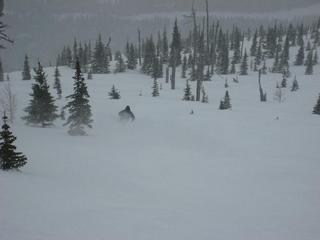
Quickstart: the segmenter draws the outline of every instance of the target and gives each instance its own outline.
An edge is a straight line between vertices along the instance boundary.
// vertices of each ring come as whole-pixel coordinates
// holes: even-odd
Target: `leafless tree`
[[[13,92],[12,91],[11,85],[9,81],[5,82],[4,81],[1,85],[0,98],[0,112],[2,116],[4,113],[5,112],[8,118],[11,123],[14,121],[16,106],[16,98]]]

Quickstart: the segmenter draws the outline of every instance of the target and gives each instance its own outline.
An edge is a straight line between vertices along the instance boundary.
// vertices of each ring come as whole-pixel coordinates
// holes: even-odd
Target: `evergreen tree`
[[[256,56],[257,46],[257,44],[258,32],[256,31],[253,38],[252,45],[250,51],[250,55],[252,56]]]
[[[211,81],[211,75],[210,70],[210,66],[208,66],[207,69],[206,74],[205,72],[204,79],[202,80],[207,81]]]
[[[35,69],[35,74],[34,78],[36,83],[32,85],[32,89],[33,93],[29,95],[32,97],[32,98],[28,107],[24,110],[28,115],[22,118],[27,122],[27,124],[37,125],[41,124],[42,127],[44,127],[52,125],[54,120],[58,117],[57,113],[57,107],[54,103],[54,99],[49,91],[49,85],[47,84],[46,75],[39,61],[38,68]]]
[[[306,66],[305,75],[312,75],[313,73],[313,52],[311,51],[310,50],[307,56],[306,62]]]
[[[86,135],[85,127],[93,128],[91,124],[93,120],[91,119],[92,115],[91,111],[91,107],[89,103],[89,97],[90,97],[88,93],[86,84],[81,72],[81,68],[78,60],[76,63],[76,69],[75,76],[72,78],[75,80],[74,85],[74,93],[66,97],[70,100],[64,108],[64,109],[68,109],[69,115],[67,122],[63,125],[69,125],[69,129],[68,133],[73,136],[81,136]]]
[[[181,63],[181,55],[180,53],[182,48],[181,41],[181,36],[178,28],[177,19],[176,19],[174,24],[174,28],[173,30],[171,47],[170,58],[170,67],[171,65],[172,67],[175,62],[175,66],[179,66]]]
[[[191,87],[188,80],[186,80],[186,86],[184,90],[184,95],[183,100],[186,101],[192,101],[193,97],[191,89]]]
[[[263,55],[262,54],[262,49],[261,42],[258,47],[254,62],[254,71],[258,71],[259,66],[260,66]]]
[[[281,73],[282,69],[281,71],[280,64],[280,58],[281,50],[282,48],[280,43],[278,43],[275,55],[274,63],[272,68],[272,72],[275,73]]]
[[[281,82],[281,86],[282,88],[286,88],[287,86],[287,79],[285,75],[286,74],[283,74],[283,78]]]
[[[155,47],[152,36],[148,39],[147,38],[144,49],[144,54],[143,63],[141,69],[142,72],[148,75],[151,75],[153,71],[153,63],[156,55],[155,52]]]
[[[219,109],[222,110],[231,109],[231,100],[229,94],[229,93],[227,90],[225,94],[224,100],[220,101],[220,104]]]
[[[76,39],[75,37],[73,46],[73,50],[72,63],[73,61],[72,66],[74,67],[76,66],[76,62],[79,57],[78,52],[78,44]]]
[[[240,75],[248,75],[248,56],[246,50],[246,48],[244,54],[240,68]]]
[[[127,41],[126,45],[125,54],[127,58],[129,58],[130,52],[130,45],[128,41]]]
[[[152,69],[151,77],[154,79],[157,79],[161,77],[161,67],[162,67],[158,58],[159,57],[155,57],[153,60]]]
[[[224,35],[221,29],[220,29],[218,45],[217,53],[218,51],[217,60],[217,64],[216,62],[217,68],[217,72],[220,74],[228,74],[229,64],[229,51],[227,39],[227,36]]]
[[[106,49],[102,41],[102,39],[101,34],[99,34],[94,51],[93,57],[92,72],[96,74],[109,73],[110,73],[109,64],[110,66],[109,60],[110,60],[108,56],[107,57]]]
[[[72,53],[72,52],[69,46],[66,48],[66,65],[70,67],[72,67],[73,60]]]
[[[295,75],[291,89],[292,92],[297,91],[299,89],[299,85],[297,80]]]
[[[127,58],[127,65],[128,69],[133,70],[137,68],[138,60],[136,52],[133,44],[131,44],[129,48],[129,50]]]
[[[282,53],[279,65],[279,70],[282,71],[289,68],[289,49],[290,47],[289,42],[289,38],[290,37],[286,36],[285,42]]]
[[[60,79],[59,77],[61,76],[57,65],[55,69],[54,80],[54,89],[56,89],[58,97],[60,98],[58,99],[61,99],[62,91],[61,86]]]
[[[162,53],[163,63],[168,63],[169,47],[167,36],[167,32],[166,29],[164,29],[162,39]]]
[[[116,100],[121,98],[120,96],[120,92],[116,89],[114,85],[113,84],[111,91],[108,93],[110,97],[110,99],[116,99]]]
[[[153,97],[158,97],[160,95],[159,90],[159,86],[156,78],[154,78],[153,86],[152,89],[153,89],[152,94]]]
[[[319,96],[317,103],[314,108],[313,110],[313,114],[317,114],[320,115],[320,93]]]
[[[0,82],[3,81],[4,81],[4,73],[1,58],[0,60]]]
[[[303,24],[301,24],[298,31],[297,42],[298,45],[300,46],[304,45],[303,34],[304,36],[304,28]]]
[[[4,170],[17,169],[23,167],[27,162],[27,158],[20,152],[16,152],[16,146],[12,144],[15,142],[16,138],[12,133],[10,130],[10,126],[7,123],[7,116],[5,115],[4,114],[3,119],[4,124],[2,126],[2,130],[0,133],[0,169]]]
[[[22,80],[31,80],[31,76],[29,62],[28,57],[29,56],[25,55],[24,66],[22,74]]]
[[[304,61],[304,47],[302,44],[301,47],[300,47],[296,56],[295,65],[298,66],[299,66],[303,65]]]

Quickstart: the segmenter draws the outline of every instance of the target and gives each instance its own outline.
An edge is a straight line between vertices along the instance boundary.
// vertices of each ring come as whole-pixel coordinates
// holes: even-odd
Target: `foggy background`
[[[179,17],[180,26],[185,33],[190,25],[181,17],[190,11],[193,0],[89,0],[29,0],[25,1],[19,0],[5,0],[5,15],[2,20],[9,26],[7,32],[15,42],[13,46],[8,45],[6,50],[1,51],[1,57],[5,71],[21,69],[23,64],[24,54],[28,53],[32,66],[39,58],[44,65],[55,64],[57,55],[65,44],[72,45],[75,36],[78,40],[86,41],[90,40],[93,45],[100,31],[105,39],[112,37],[111,47],[114,50],[123,50],[127,40],[136,42],[137,38],[137,28],[140,28],[143,36],[160,31],[166,26],[169,35],[171,35],[173,21],[175,16]],[[319,0],[209,0],[210,13],[221,20],[223,26],[229,27],[236,22],[241,28],[255,27],[260,24],[272,23],[277,18],[286,23],[286,17],[290,12],[292,17],[297,22],[315,17],[320,12],[320,5]],[[199,13],[205,9],[205,0],[195,0],[195,7]],[[252,22],[252,17],[257,18]],[[278,11],[278,15],[273,14]]]

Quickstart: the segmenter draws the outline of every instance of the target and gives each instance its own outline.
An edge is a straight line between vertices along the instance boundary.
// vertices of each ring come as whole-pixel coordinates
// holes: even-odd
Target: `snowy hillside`
[[[228,75],[232,110],[224,111],[218,110],[219,103],[225,93],[224,80],[215,75],[212,82],[204,82],[209,98],[209,104],[181,101],[185,81],[179,78],[174,92],[161,78],[162,89],[158,98],[151,98],[152,79],[133,71],[121,74],[94,75],[92,80],[87,80],[94,121],[92,129],[87,137],[72,137],[67,134],[67,128],[62,126],[64,121],[59,120],[54,127],[45,129],[26,126],[21,119],[24,114],[23,110],[28,104],[32,81],[21,81],[21,72],[10,73],[12,87],[17,97],[17,116],[12,130],[18,136],[17,147],[27,155],[29,162],[20,172],[0,172],[0,240],[66,239],[159,240],[210,240],[214,239],[225,240],[314,240],[320,238],[320,193],[319,189],[320,175],[319,147],[320,117],[311,113],[320,90],[320,69],[318,65],[313,76],[304,76],[304,67],[291,67],[290,87],[295,74],[300,84],[300,91],[292,93],[288,87],[285,91],[285,97],[283,103],[273,100],[276,82],[281,80],[281,75],[270,73],[262,77],[262,84],[268,95],[268,103],[260,103],[256,72],[239,78],[239,83],[234,83]],[[60,68],[64,97],[72,92],[74,69]],[[136,122],[126,124],[119,122],[117,113],[129,104],[136,116]],[[109,100],[107,94],[113,83],[121,91],[122,100]],[[52,87],[54,68],[46,68],[47,73]],[[66,102],[64,98],[57,101],[62,107]]]

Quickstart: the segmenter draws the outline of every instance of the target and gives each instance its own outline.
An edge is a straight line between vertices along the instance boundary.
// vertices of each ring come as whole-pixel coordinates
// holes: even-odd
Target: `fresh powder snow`
[[[207,240],[217,239],[222,240],[314,240],[320,238],[320,166],[319,149],[320,117],[311,113],[317,100],[320,89],[320,68],[316,65],[313,76],[305,76],[303,67],[291,67],[292,76],[288,78],[288,88],[284,90],[281,104],[274,97],[277,82],[281,83],[281,74],[263,74],[261,81],[263,89],[267,92],[268,101],[262,104],[259,99],[258,74],[250,71],[249,76],[239,76],[239,84],[232,81],[233,75],[227,75],[232,109],[224,111],[218,110],[220,101],[225,93],[225,78],[214,75],[212,81],[204,83],[209,99],[209,104],[182,101],[185,80],[177,77],[176,90],[171,90],[162,78],[157,80],[163,87],[158,98],[151,97],[153,80],[149,77],[134,71],[118,74],[94,75],[92,80],[87,81],[94,122],[86,137],[69,136],[62,120],[55,121],[55,126],[48,128],[27,127],[21,118],[30,99],[32,81],[21,81],[21,72],[9,73],[12,89],[17,98],[17,111],[12,130],[17,137],[17,146],[28,158],[28,164],[18,172],[0,172],[0,240],[108,239],[117,240],[192,240],[196,239]],[[67,103],[65,97],[72,93],[74,69],[60,67],[63,98],[56,103],[61,107]],[[118,113],[128,105],[137,118],[134,122],[123,123],[119,121]],[[54,68],[45,68],[52,93],[57,97],[53,88],[54,78]],[[121,100],[110,100],[108,94],[113,84],[121,94]],[[300,90],[292,93],[290,87],[296,74]],[[194,94],[196,82],[189,82]]]

